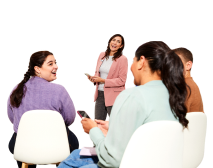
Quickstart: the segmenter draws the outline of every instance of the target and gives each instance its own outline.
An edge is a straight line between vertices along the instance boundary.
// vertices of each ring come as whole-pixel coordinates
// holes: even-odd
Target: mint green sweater
[[[142,85],[122,91],[116,99],[114,104],[112,110],[109,122],[109,128],[106,138],[100,129],[96,127],[90,130],[89,134],[91,139],[95,145],[96,150],[99,160],[98,165],[103,168],[118,168],[120,164],[123,155],[126,147],[132,135],[136,129],[142,125],[153,121],[166,120],[171,120],[175,121],[177,120],[174,116],[170,108],[169,101],[169,94],[167,89],[161,80],[154,80]]]

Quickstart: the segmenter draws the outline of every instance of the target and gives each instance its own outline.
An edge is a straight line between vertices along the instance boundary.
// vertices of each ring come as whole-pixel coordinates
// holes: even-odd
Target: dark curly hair
[[[187,86],[183,75],[184,67],[182,62],[178,55],[167,46],[164,42],[158,41],[152,41],[144,44],[139,47],[136,51],[135,56],[136,56],[138,61],[139,61],[141,56],[144,56],[148,62],[150,68],[153,73],[157,71],[158,72],[160,72],[162,81],[167,88],[169,93],[169,99],[170,107],[174,115],[179,121],[183,126],[185,128],[186,128],[188,124],[188,120],[186,118],[187,109],[185,105],[185,102],[187,94]]]
[[[125,43],[124,40],[123,36],[119,34],[116,34],[114,35],[109,39],[107,49],[105,52],[105,54],[103,58],[101,59],[107,58],[108,59],[111,49],[110,51],[110,43],[112,40],[114,38],[118,36],[119,37],[121,37],[122,41],[121,43],[122,47],[118,49],[119,50],[115,53],[114,54],[113,60],[115,60],[121,56],[122,54],[122,52],[124,48]]]
[[[28,71],[25,73],[24,78],[18,85],[17,87],[12,93],[10,97],[10,102],[12,106],[18,108],[20,106],[23,96],[24,96],[27,89],[25,85],[25,84],[30,78],[30,76],[36,76],[34,68],[36,66],[41,67],[46,59],[47,56],[52,55],[54,55],[51,52],[47,51],[40,51],[35,53],[30,57],[29,67],[28,65]]]

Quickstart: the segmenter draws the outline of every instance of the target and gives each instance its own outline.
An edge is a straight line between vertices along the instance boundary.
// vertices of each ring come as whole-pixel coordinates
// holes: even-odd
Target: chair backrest
[[[186,118],[189,120],[188,129],[184,129],[184,145],[183,164],[183,168],[194,168],[198,167],[202,160],[204,155],[205,137],[206,133],[207,119],[205,114],[201,112],[190,112],[192,113],[187,113],[187,114]]]
[[[14,158],[19,161],[27,163],[38,164],[44,164],[57,163],[62,161],[68,157],[70,153],[69,146],[66,129],[64,121],[60,113],[55,111],[47,110],[34,110],[32,111],[25,112],[21,118],[18,129],[17,135],[14,152]]]
[[[132,136],[128,144],[123,156],[121,163],[120,168],[128,168],[132,167],[137,168],[182,168],[183,156],[183,140],[184,142],[183,133],[183,127],[179,122],[175,121],[155,121],[143,125],[136,130]]]

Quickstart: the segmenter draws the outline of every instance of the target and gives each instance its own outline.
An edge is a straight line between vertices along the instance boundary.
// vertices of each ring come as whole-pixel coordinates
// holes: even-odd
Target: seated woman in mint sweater
[[[56,79],[56,74],[58,67],[56,64],[56,61],[52,53],[45,51],[41,51],[33,54],[30,59],[28,70],[24,76],[24,78],[15,88],[10,96],[8,100],[8,116],[10,120],[13,124],[14,130],[15,131],[11,139],[9,144],[9,148],[12,154],[14,152],[14,148],[16,137],[16,135],[21,117],[26,112],[32,110],[49,110],[58,111],[62,116],[64,120],[67,130],[70,147],[70,151],[71,153],[74,149],[78,149],[79,144],[77,138],[68,128],[74,121],[76,113],[73,103],[68,93],[64,87],[60,85],[52,83],[50,82]],[[21,168],[22,162],[17,161],[19,168]],[[30,165],[29,168],[35,168],[37,165]]]
[[[180,122],[184,129],[188,124],[188,120],[185,118],[187,110],[184,104],[187,93],[185,81],[183,75],[183,65],[180,59],[165,43],[158,41],[153,41],[141,45],[136,51],[131,68],[134,78],[134,84],[138,86],[122,91],[117,97],[113,106],[111,116],[109,120],[109,124],[105,121],[95,121],[86,118],[82,119],[82,124],[85,132],[89,134],[91,139],[95,145],[97,156],[89,157],[83,157],[79,155],[80,150],[73,151],[68,158],[61,163],[58,168],[78,167],[85,168],[118,168],[119,166],[126,147],[134,131],[142,125],[150,122],[162,120],[170,120]]]

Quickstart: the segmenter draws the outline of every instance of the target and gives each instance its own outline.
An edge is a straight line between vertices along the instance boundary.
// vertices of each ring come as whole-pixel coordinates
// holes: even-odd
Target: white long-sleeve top
[[[113,62],[112,57],[113,59],[113,56],[109,56],[109,59],[106,60],[106,58],[104,59],[102,64],[99,70],[100,76],[102,79],[106,79],[108,75],[110,69]],[[98,87],[98,90],[103,91],[104,91],[104,83],[100,83]]]

